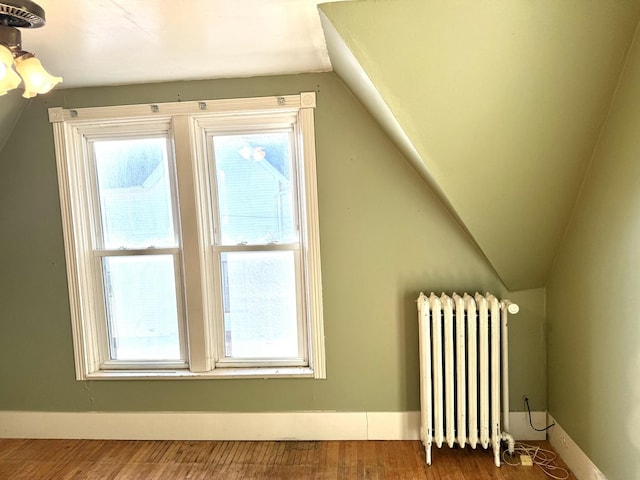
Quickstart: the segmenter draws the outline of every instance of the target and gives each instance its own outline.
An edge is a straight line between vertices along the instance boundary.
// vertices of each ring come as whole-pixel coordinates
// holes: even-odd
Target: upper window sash
[[[217,126],[215,119],[195,119],[194,125],[202,134],[200,147],[206,152],[206,156],[201,158],[202,164],[201,169],[207,172],[211,210],[214,214],[210,227],[212,231],[210,240],[211,244],[220,246],[247,245],[266,245],[289,244],[298,245],[303,241],[300,231],[300,212],[304,210],[305,200],[302,196],[301,187],[302,183],[299,178],[300,170],[304,168],[301,161],[301,153],[297,150],[296,133],[297,117],[289,117],[286,125],[281,124],[281,118],[275,119],[279,126],[274,128],[272,123],[274,119],[268,116],[261,117],[262,128],[241,127],[236,125],[223,127]],[[257,239],[245,238],[238,241],[225,241],[222,223],[222,213],[219,203],[221,199],[220,190],[221,186],[218,182],[218,174],[220,170],[214,150],[214,142],[217,137],[250,136],[255,134],[287,134],[289,142],[289,150],[290,169],[288,181],[290,191],[293,195],[289,206],[291,210],[292,230],[289,237],[275,239],[274,241],[261,241]],[[263,160],[260,164],[266,164]]]
[[[167,127],[158,132],[146,128],[141,131],[130,132],[126,135],[114,134],[110,128],[110,134],[84,133],[87,144],[87,167],[91,185],[89,194],[93,205],[95,250],[136,250],[148,248],[180,248],[180,231],[176,190],[176,176],[171,134]],[[111,204],[106,199],[119,196],[120,188],[109,188],[109,181],[118,181],[114,178],[104,177],[108,171],[104,168],[100,169],[100,162],[114,156],[114,152],[125,147],[128,141],[148,142],[148,148],[162,149],[153,153],[163,155],[160,163],[149,173],[149,177],[140,185],[129,185],[128,187],[140,189],[147,184],[149,179],[160,184],[161,202],[165,208],[165,220],[162,232],[154,232],[161,237],[140,239],[136,242],[131,238],[123,238],[124,231],[111,229],[108,219],[114,220],[109,216]],[[143,233],[151,234],[153,232],[147,231]]]

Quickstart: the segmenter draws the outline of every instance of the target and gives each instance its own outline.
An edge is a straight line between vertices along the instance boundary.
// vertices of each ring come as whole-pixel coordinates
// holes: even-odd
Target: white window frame
[[[298,95],[71,109],[49,108],[49,117],[54,133],[69,292],[76,379],[149,378],[326,377],[322,300],[314,127],[315,92],[304,92]],[[301,358],[299,362],[252,359],[233,362],[225,359],[220,329],[221,302],[216,258],[222,248],[215,244],[215,231],[209,210],[212,200],[212,180],[207,158],[211,135],[220,132],[266,127],[293,128],[295,153],[298,158],[294,180],[298,186],[298,214],[300,241],[296,254],[301,264],[299,301],[304,339]],[[96,272],[94,213],[88,182],[92,181],[88,161],[88,141],[106,135],[110,138],[119,130],[128,133],[167,133],[173,144],[181,242],[178,251],[170,250],[181,265],[177,278],[182,284],[178,302],[184,320],[186,362],[111,362],[105,349],[106,323],[103,305],[101,275]]]

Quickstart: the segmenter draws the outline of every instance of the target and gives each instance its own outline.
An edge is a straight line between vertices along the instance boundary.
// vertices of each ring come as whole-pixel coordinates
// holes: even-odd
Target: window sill
[[[207,372],[199,373],[181,369],[171,370],[102,370],[91,374],[87,374],[83,380],[130,380],[151,379],[210,379],[267,378],[314,378],[314,373],[312,368],[306,367],[261,367],[257,368],[220,368]]]

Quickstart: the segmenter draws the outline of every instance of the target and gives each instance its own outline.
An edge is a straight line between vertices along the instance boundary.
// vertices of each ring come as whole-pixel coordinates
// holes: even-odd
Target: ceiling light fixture
[[[24,89],[23,97],[30,98],[38,94],[43,94],[49,91],[56,85],[62,81],[62,77],[53,76],[48,73],[33,53],[21,49],[21,32],[17,28],[39,28],[46,24],[44,10],[35,3],[29,0],[0,0],[0,96],[18,87],[22,81]]]

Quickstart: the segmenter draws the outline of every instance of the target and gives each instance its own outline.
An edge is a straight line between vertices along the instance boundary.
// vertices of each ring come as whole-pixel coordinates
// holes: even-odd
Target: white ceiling
[[[317,10],[319,0],[35,0],[46,12],[47,25],[39,29],[22,29],[23,49],[35,53],[48,71],[65,79],[59,88],[213,78],[299,73],[332,70]]]

